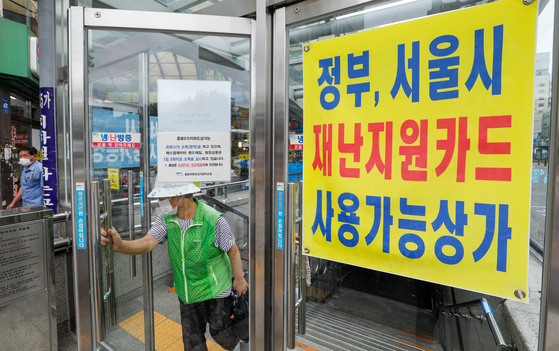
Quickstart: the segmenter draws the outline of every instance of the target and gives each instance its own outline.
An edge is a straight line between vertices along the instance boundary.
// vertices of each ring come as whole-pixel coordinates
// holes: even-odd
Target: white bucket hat
[[[148,195],[149,198],[158,198],[173,197],[190,194],[197,193],[201,189],[192,183],[160,183],[156,177],[154,188]]]

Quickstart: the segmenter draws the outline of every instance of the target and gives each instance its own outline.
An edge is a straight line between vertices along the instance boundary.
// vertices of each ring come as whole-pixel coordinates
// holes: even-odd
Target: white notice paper
[[[222,132],[211,132],[207,131],[203,132],[198,131],[194,132],[165,132],[161,131],[157,133],[158,159],[158,173],[159,181],[164,182],[207,182],[220,181],[229,182],[231,179],[230,168],[230,131]]]
[[[158,105],[159,131],[230,131],[231,125],[231,81],[199,81],[177,80],[158,80]]]

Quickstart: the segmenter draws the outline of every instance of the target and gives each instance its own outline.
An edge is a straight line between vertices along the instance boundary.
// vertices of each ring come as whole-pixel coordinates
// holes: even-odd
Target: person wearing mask
[[[43,196],[43,182],[42,163],[37,160],[37,148],[30,146],[24,146],[18,150],[19,158],[19,163],[24,167],[20,179],[20,187],[17,194],[11,203],[7,207],[7,209],[14,208],[17,203],[22,199],[22,206],[44,205]]]
[[[133,241],[123,241],[114,228],[109,229],[108,233],[101,229],[102,245],[109,243],[108,234],[113,238],[113,251],[131,255],[145,254],[152,251],[158,244],[168,241],[168,250],[174,277],[174,288],[179,298],[184,350],[207,351],[205,335],[207,322],[213,339],[225,350],[233,350],[240,340],[235,333],[231,317],[232,298],[231,294],[233,289],[241,294],[247,293],[248,285],[244,278],[239,251],[235,243],[235,239],[227,222],[221,213],[193,198],[193,194],[201,190],[192,183],[160,183],[157,179],[154,188],[148,197],[157,198],[161,211],[147,235]],[[235,274],[232,282],[231,269]]]

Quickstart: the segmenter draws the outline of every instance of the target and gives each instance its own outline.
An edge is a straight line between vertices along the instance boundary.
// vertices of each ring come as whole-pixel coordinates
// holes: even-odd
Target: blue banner
[[[283,228],[284,230],[284,215],[283,211],[284,207],[284,183],[278,183],[277,186],[277,207],[276,205],[277,217],[276,230],[277,235],[276,239],[277,245],[277,249],[283,249],[284,247]]]
[[[139,115],[127,113],[115,112],[111,108],[97,107],[92,107],[93,127],[93,132],[102,133],[140,133],[139,122]],[[140,149],[97,147],[93,147],[94,163],[94,168],[131,168],[140,166]],[[149,151],[150,157],[150,166],[157,166],[157,131],[158,117],[151,116],[150,119],[150,147]]]
[[[50,87],[40,87],[41,133],[41,150],[43,170],[43,182],[44,206],[52,210],[57,214],[58,206],[57,171],[57,155],[56,148],[57,142],[55,106],[54,88]]]
[[[76,206],[77,208],[75,213],[76,217],[76,227],[77,249],[86,249],[85,226],[86,225],[85,218],[85,187],[84,183],[76,183]]]

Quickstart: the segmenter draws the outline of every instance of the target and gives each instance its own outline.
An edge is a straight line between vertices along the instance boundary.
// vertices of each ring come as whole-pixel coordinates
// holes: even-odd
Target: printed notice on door
[[[197,182],[230,181],[231,177],[230,168],[230,132],[158,132],[158,177],[161,182]]]
[[[33,222],[31,223],[24,223],[16,225],[4,226],[0,229],[0,306],[2,306],[46,289],[46,246],[44,230],[44,222]]]
[[[157,149],[158,171],[158,178],[160,182],[209,182],[222,181],[229,182],[231,178],[231,81],[204,81],[158,80],[158,113],[159,119]]]
[[[423,280],[517,300],[527,295],[527,270],[528,266],[535,45],[537,2],[527,5],[520,1],[502,0],[490,3],[312,43],[304,45],[304,222],[303,241],[310,255]]]

